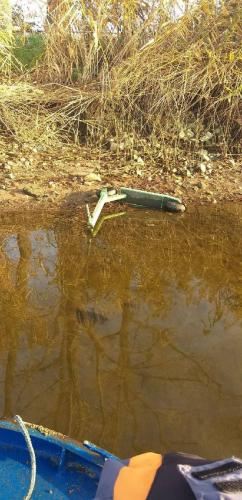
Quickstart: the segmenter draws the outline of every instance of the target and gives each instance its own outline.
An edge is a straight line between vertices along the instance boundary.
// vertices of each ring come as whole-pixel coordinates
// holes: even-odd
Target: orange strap
[[[146,453],[141,455],[131,458],[129,465],[122,468],[115,483],[114,490],[114,500],[145,500],[147,497],[155,477],[157,470],[162,465],[162,457],[160,454],[150,453]]]

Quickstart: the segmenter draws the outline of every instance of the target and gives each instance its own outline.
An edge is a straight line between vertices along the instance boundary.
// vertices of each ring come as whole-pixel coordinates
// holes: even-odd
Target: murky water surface
[[[106,222],[95,238],[91,239],[79,212],[51,215],[44,213],[1,215],[0,238],[1,243],[0,264],[1,285],[0,290],[0,413],[6,417],[18,413],[26,420],[41,424],[80,439],[89,439],[123,456],[147,450],[161,451],[168,450],[191,452],[210,457],[235,454],[241,456],[242,438],[242,206],[230,206],[193,209],[181,216],[136,210],[121,218]]]

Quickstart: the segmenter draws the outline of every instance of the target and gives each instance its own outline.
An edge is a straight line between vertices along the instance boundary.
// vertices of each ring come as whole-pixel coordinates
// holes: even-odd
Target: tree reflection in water
[[[214,456],[240,453],[240,433],[242,425],[242,369],[240,360],[242,352],[242,298],[241,275],[242,215],[241,208],[228,206],[225,211],[215,208],[209,213],[202,208],[180,217],[135,211],[126,218],[105,225],[95,239],[91,239],[77,213],[32,217],[25,215],[10,215],[0,231],[1,251],[0,258],[1,280],[0,298],[2,414],[8,416],[18,412],[27,420],[45,425],[80,439],[87,438],[121,455],[127,455],[149,449],[162,450],[174,449]]]

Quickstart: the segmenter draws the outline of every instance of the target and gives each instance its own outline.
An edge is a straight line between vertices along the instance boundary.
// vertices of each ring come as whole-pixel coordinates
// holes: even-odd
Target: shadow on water
[[[146,450],[180,450],[212,457],[241,453],[242,407],[242,280],[241,258],[242,238],[242,206],[228,205],[222,208],[198,208],[178,217],[156,212],[130,211],[127,217],[107,222],[94,239],[90,238],[79,210],[64,213],[2,214],[0,234],[0,268],[1,272],[0,305],[1,336],[0,351],[1,414],[7,416],[19,413],[26,420],[44,425],[80,439],[89,439],[123,456]]]

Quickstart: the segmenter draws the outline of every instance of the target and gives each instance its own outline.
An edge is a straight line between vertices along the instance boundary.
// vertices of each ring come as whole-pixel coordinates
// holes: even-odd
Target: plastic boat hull
[[[32,499],[73,499],[94,499],[104,460],[104,456],[110,455],[103,449],[103,456],[89,450],[84,446],[66,437],[43,428],[35,426],[35,428],[28,427],[29,432],[36,457],[37,475],[35,487]],[[24,436],[16,425],[8,421],[0,421],[0,499],[22,500],[27,495],[31,476],[30,458]]]

